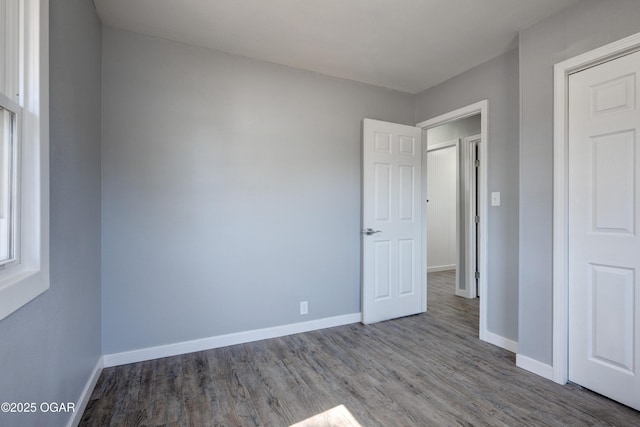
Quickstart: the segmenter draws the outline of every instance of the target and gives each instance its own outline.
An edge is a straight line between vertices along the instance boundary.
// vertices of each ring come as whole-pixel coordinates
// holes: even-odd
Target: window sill
[[[14,267],[12,273],[6,275],[0,282],[0,321],[41,294],[49,288],[49,284],[48,275],[39,270],[27,269],[21,269]]]

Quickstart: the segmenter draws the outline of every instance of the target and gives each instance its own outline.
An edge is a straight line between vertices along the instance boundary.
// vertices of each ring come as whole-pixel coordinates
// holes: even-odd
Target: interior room
[[[636,0],[505,0],[343,1],[0,0],[0,343],[0,426],[186,425],[640,425],[640,242],[636,228],[640,221],[640,153],[635,140],[640,131],[640,3]]]

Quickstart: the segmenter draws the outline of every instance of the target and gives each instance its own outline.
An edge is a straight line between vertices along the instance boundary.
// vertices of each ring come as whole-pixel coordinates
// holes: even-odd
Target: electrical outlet
[[[500,192],[492,192],[491,195],[491,206],[500,206],[501,204],[501,197]]]
[[[300,303],[300,315],[304,315],[308,314],[308,303],[307,301],[303,301],[301,302]]]

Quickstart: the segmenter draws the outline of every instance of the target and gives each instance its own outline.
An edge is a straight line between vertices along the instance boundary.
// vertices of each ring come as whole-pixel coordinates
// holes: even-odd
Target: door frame
[[[476,143],[479,151],[482,140],[482,136],[479,134],[464,138],[462,143],[463,149],[462,163],[465,175],[464,183],[465,187],[469,192],[469,198],[465,197],[465,210],[464,214],[465,228],[464,238],[466,251],[465,264],[466,281],[465,286],[465,298],[477,298],[475,273],[477,265],[472,269],[475,263],[476,247],[476,234],[471,232],[476,228],[475,217],[472,207],[475,206],[475,202],[478,197],[476,190],[476,177],[474,160],[475,156],[471,154],[471,149]],[[474,274],[467,273],[473,271]]]
[[[633,35],[561,62],[554,66],[554,97],[553,178],[553,273],[552,280],[553,296],[552,379],[557,383],[565,385],[568,381],[568,342],[569,338],[568,329],[569,296],[568,265],[569,248],[568,229],[569,222],[568,209],[568,168],[569,164],[568,151],[568,81],[570,75],[640,50],[640,32]]]
[[[488,266],[488,246],[489,236],[487,232],[488,216],[488,185],[487,172],[489,140],[488,135],[488,101],[486,99],[460,108],[419,123],[415,126],[422,128],[425,131],[430,128],[436,127],[447,123],[479,114],[481,115],[481,130],[480,135],[481,139],[480,150],[479,197],[480,217],[479,228],[481,237],[478,247],[478,266],[480,273],[479,283],[480,293],[479,324],[479,339],[485,341],[493,343],[487,328],[488,282],[487,278]],[[425,156],[427,143],[423,141]],[[423,235],[426,235],[426,224],[423,228]],[[465,256],[468,256],[468,248],[465,248]],[[426,311],[426,297],[424,301]],[[426,174],[426,168],[422,171]]]

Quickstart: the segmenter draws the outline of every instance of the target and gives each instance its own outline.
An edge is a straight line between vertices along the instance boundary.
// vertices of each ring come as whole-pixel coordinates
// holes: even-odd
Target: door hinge
[[[478,280],[479,280],[480,276],[480,272],[478,271],[476,271],[475,274],[475,279]]]
[[[476,159],[474,163],[475,165],[475,167],[479,167],[480,165],[480,160]]]
[[[480,220],[480,217],[476,215],[475,218],[475,223],[478,224]]]

